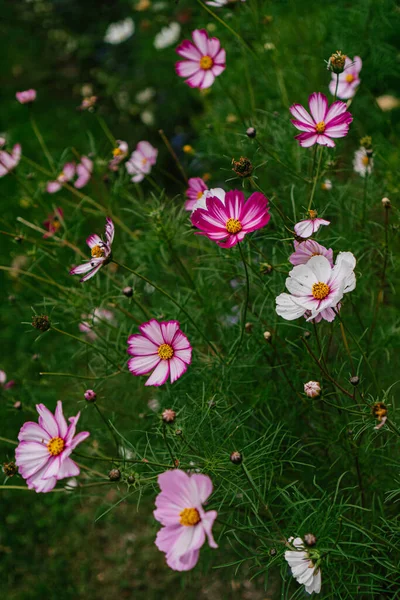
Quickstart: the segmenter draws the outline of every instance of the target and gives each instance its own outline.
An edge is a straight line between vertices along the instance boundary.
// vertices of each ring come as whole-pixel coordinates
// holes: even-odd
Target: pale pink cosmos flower
[[[188,199],[185,203],[185,210],[192,211],[194,206],[198,200],[202,197],[204,191],[208,190],[207,186],[203,179],[198,177],[188,179],[189,188],[186,191],[186,195]]]
[[[74,184],[74,188],[80,189],[87,185],[91,178],[92,173],[93,169],[93,161],[86,156],[82,156],[81,161],[76,167],[76,171],[77,179]]]
[[[62,402],[58,401],[54,416],[43,404],[36,405],[36,409],[39,414],[39,423],[31,422],[26,422],[21,429],[18,436],[19,444],[16,450],[16,464],[22,477],[27,480],[28,487],[38,492],[49,492],[54,488],[58,480],[79,475],[80,470],[77,464],[69,457],[78,444],[84,441],[91,434],[87,432],[81,432],[75,436],[76,426],[81,413],[69,418],[69,427],[63,414]]]
[[[48,193],[55,193],[59,191],[62,187],[63,183],[70,181],[75,175],[75,164],[71,162],[65,164],[63,168],[61,173],[58,175],[57,179],[49,182],[48,183],[46,188]]]
[[[294,241],[294,245],[295,251],[289,258],[289,262],[295,266],[302,264],[306,264],[312,256],[320,255],[324,256],[328,259],[331,266],[333,267],[333,249],[328,249],[321,245],[317,242],[311,239],[302,242]]]
[[[137,144],[136,150],[131,155],[130,159],[124,164],[129,174],[134,176],[131,179],[132,182],[139,183],[151,172],[152,168],[156,163],[158,154],[158,150],[152,146],[148,141],[142,141]]]
[[[29,90],[18,92],[16,94],[16,98],[21,104],[25,104],[34,102],[36,100],[36,96],[37,94],[35,89],[29,89]]]
[[[299,104],[294,104],[290,107],[290,111],[293,117],[292,123],[296,128],[304,133],[294,136],[302,147],[309,147],[317,143],[324,146],[334,147],[335,144],[332,138],[340,138],[346,136],[353,118],[344,102],[336,101],[328,109],[328,102],[325,94],[319,93],[314,93],[309,96],[309,105],[311,116],[303,106]]]
[[[374,160],[372,155],[372,151],[368,151],[365,147],[362,146],[355,152],[353,162],[353,167],[354,171],[364,178],[368,174],[369,176],[372,172],[374,165]]]
[[[276,299],[276,313],[287,320],[293,320],[305,315],[309,322],[320,315],[329,322],[334,320],[338,306],[344,294],[354,290],[356,286],[356,281],[354,270],[357,261],[351,252],[340,252],[333,267],[325,256],[314,256],[305,264],[297,265],[290,271],[289,276],[286,280],[286,286],[290,294],[282,293]]]
[[[155,543],[158,549],[166,554],[166,560],[169,567],[177,571],[187,571],[195,567],[198,561],[200,548],[208,538],[209,547],[218,548],[212,534],[212,528],[218,512],[214,510],[205,512],[202,505],[207,501],[213,490],[211,479],[206,474],[190,474],[178,469],[168,471],[158,476],[158,483],[161,489],[156,499],[156,508],[154,516],[163,526],[157,535]]]
[[[302,538],[298,537],[296,538],[290,537],[288,541],[296,550],[285,550],[285,558],[288,563],[294,578],[296,579],[298,583],[304,585],[305,590],[308,594],[312,594],[314,591],[317,595],[321,590],[321,571],[310,556],[310,549],[307,548]],[[315,552],[316,556],[319,556],[317,552]]]
[[[311,398],[314,398],[319,396],[321,391],[321,387],[319,382],[315,381],[310,381],[304,384],[304,391],[307,396]]]
[[[266,226],[270,219],[268,200],[264,195],[259,192],[253,193],[246,202],[243,192],[235,190],[226,193],[224,203],[217,196],[211,196],[206,199],[206,208],[198,208],[191,215],[192,224],[202,230],[198,235],[203,235],[214,241],[224,248],[230,248],[243,240],[246,234]]]
[[[7,151],[3,150],[0,151],[0,177],[3,177],[16,167],[19,163],[21,158],[22,149],[20,144],[15,144],[10,154]],[[6,141],[3,137],[0,140],[0,147],[4,146]]]
[[[91,314],[81,314],[82,321],[79,324],[78,328],[81,333],[85,333],[87,337],[90,341],[94,341],[98,337],[96,332],[94,331],[94,327],[99,324],[103,321],[108,322],[114,322],[114,313],[106,309],[100,308],[96,308]]]
[[[186,78],[186,82],[190,87],[204,89],[209,88],[214,82],[215,78],[221,74],[226,68],[226,55],[225,50],[221,48],[220,41],[216,38],[209,38],[205,29],[200,30],[193,30],[192,35],[193,43],[186,39],[177,47],[176,52],[186,60],[178,61],[175,66],[176,71],[179,76]]]
[[[128,359],[128,367],[132,374],[138,376],[147,374],[153,371],[144,386],[161,386],[169,379],[173,383],[186,372],[187,368],[191,361],[192,348],[188,339],[179,328],[179,322],[173,320],[161,323],[153,319],[139,326],[140,334],[131,335],[128,339],[128,352],[133,358]]]
[[[343,100],[348,100],[354,96],[360,83],[359,74],[362,68],[362,61],[359,56],[355,56],[353,61],[348,57],[346,57],[345,62],[344,71],[339,74],[339,80],[337,92],[337,97]],[[332,95],[335,95],[335,93],[337,82],[337,75],[332,72],[332,79],[329,85],[329,89]]]
[[[43,236],[44,239],[48,238],[54,235],[58,232],[61,227],[62,222],[63,218],[63,211],[61,207],[57,207],[52,213],[48,215],[47,219],[43,223],[43,227],[48,231]]]
[[[112,219],[108,217],[106,218],[105,235],[106,239],[105,243],[97,234],[92,234],[87,238],[86,242],[91,250],[91,259],[87,262],[72,268],[69,273],[72,275],[85,274],[83,278],[81,278],[80,282],[85,282],[94,276],[102,266],[110,262],[112,255],[112,244],[114,237],[114,225]]]
[[[126,141],[120,140],[116,140],[117,146],[113,149],[112,153],[114,158],[109,162],[108,167],[111,171],[117,171],[121,162],[127,157],[128,153],[128,145]]]
[[[324,219],[317,218],[317,212],[314,210],[308,210],[310,218],[303,220],[299,222],[294,226],[294,230],[297,236],[302,238],[306,238],[310,237],[317,232],[320,226],[328,226],[331,222]]]
[[[5,372],[6,371],[0,370],[0,389],[1,387],[4,391],[5,390],[12,388],[15,384],[15,381],[13,380],[7,381],[7,376]]]

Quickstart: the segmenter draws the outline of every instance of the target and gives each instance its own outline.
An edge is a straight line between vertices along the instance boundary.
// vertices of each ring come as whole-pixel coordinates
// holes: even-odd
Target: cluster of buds
[[[232,159],[232,169],[238,176],[243,178],[250,177],[253,171],[253,166],[251,162],[248,158],[244,157],[239,157],[241,158],[237,161],[234,159]]]
[[[48,331],[50,329],[51,325],[49,318],[47,315],[34,315],[32,318],[32,326],[36,329],[41,331],[44,332]]]
[[[327,62],[327,69],[337,74],[343,73],[345,65],[345,60],[348,57],[339,50],[334,52],[331,56]]]
[[[376,402],[372,407],[372,413],[375,418],[379,421],[378,425],[373,428],[377,430],[380,429],[385,424],[387,420],[387,416],[388,412],[387,407],[384,403],[380,402]]]

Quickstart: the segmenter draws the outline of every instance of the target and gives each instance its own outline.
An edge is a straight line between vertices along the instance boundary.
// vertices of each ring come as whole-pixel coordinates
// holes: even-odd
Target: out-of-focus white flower
[[[373,167],[373,161],[372,154],[367,151],[365,147],[361,146],[355,153],[353,161],[353,167],[354,171],[360,175],[361,177],[365,177],[366,173],[371,174]]]
[[[268,42],[264,44],[264,49],[268,51],[271,51],[276,49],[276,48],[275,44],[271,42]]]
[[[176,22],[172,22],[167,26],[161,29],[161,31],[155,36],[154,43],[155,48],[159,50],[163,49],[175,44],[178,40],[180,36],[181,28],[180,24]]]
[[[326,179],[322,182],[321,187],[321,189],[325,191],[329,191],[333,188],[331,180],[327,179]]]
[[[121,43],[125,41],[130,38],[133,34],[135,30],[135,26],[132,18],[129,17],[122,21],[110,24],[107,29],[105,34],[104,41],[111,44],[116,45]]]
[[[150,126],[154,125],[155,121],[154,113],[148,110],[146,110],[141,113],[140,117],[142,121],[145,125]]]
[[[313,551],[306,549],[303,540],[299,537],[295,538],[291,537],[288,541],[297,550],[285,552],[285,558],[288,563],[292,573],[298,583],[303,584],[307,593],[311,595],[314,591],[317,595],[321,590],[321,571],[315,564],[309,555],[312,554],[318,557],[318,552],[314,550]]]
[[[152,8],[154,12],[158,12],[164,10],[168,6],[166,2],[165,2],[159,1],[161,2],[155,2],[152,6]]]
[[[383,95],[376,98],[376,101],[381,110],[385,112],[400,107],[400,99],[396,98],[395,96],[389,95]]]
[[[149,409],[154,412],[156,412],[158,411],[160,407],[160,403],[158,399],[156,398],[152,399],[150,399],[147,404]]]
[[[144,104],[150,102],[155,95],[157,91],[153,88],[149,87],[142,90],[136,94],[135,98],[136,102],[140,104]]]

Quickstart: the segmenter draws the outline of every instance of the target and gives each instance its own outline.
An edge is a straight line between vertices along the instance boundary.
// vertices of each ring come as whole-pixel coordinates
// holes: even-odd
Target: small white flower
[[[105,34],[104,41],[111,44],[115,45],[123,42],[130,38],[133,34],[135,30],[135,26],[132,18],[128,17],[123,21],[113,23],[109,25]]]
[[[155,36],[154,43],[155,48],[159,50],[163,49],[175,44],[179,40],[181,30],[181,26],[177,22],[173,22],[169,24],[171,25],[165,27]]]
[[[309,551],[305,550],[305,545],[303,541],[300,537],[295,538],[291,537],[288,541],[297,550],[285,552],[285,558],[289,565],[293,576],[297,581],[299,583],[305,585],[305,590],[308,594],[312,594],[314,592],[318,594],[321,590],[321,573],[320,569],[316,567],[309,555]]]
[[[150,126],[154,125],[155,121],[154,113],[152,111],[146,110],[141,113],[140,117],[142,121],[145,125]]]
[[[151,101],[154,96],[155,96],[156,92],[154,88],[149,87],[142,90],[136,94],[135,99],[137,103],[141,104],[145,104]]]
[[[319,382],[315,381],[310,381],[304,384],[304,391],[307,396],[311,398],[314,398],[319,396],[321,391],[321,387]]]
[[[356,173],[360,174],[361,177],[365,177],[366,173],[371,174],[373,167],[373,159],[371,155],[370,157],[364,147],[360,147],[355,153],[353,163],[353,168]]]
[[[331,180],[327,179],[325,179],[321,185],[321,189],[325,191],[329,191],[333,188]]]

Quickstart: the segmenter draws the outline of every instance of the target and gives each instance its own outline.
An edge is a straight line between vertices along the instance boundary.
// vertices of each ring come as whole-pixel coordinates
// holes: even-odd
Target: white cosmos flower
[[[205,2],[207,3],[206,4],[214,7],[218,7],[219,8],[239,1],[244,2],[247,0],[209,0]]]
[[[292,573],[298,583],[305,585],[305,591],[309,594],[316,593],[320,593],[321,589],[321,570],[315,566],[314,562],[310,559],[309,552],[305,549],[305,545],[303,541],[300,537],[295,538],[291,537],[288,541],[297,550],[285,552],[285,558],[288,563]]]
[[[225,202],[225,198],[226,192],[221,188],[213,188],[208,190],[205,190],[201,197],[199,198],[193,206],[192,211],[193,213],[197,208],[208,209],[206,204],[207,198],[212,197],[217,197],[223,203]]]
[[[135,28],[132,18],[129,17],[122,21],[110,24],[107,29],[105,34],[104,41],[114,45],[119,44],[127,40],[133,35]]]
[[[360,174],[361,177],[365,177],[366,173],[371,174],[373,167],[373,159],[371,155],[370,157],[364,147],[360,147],[355,153],[353,161],[353,168],[355,172]]]
[[[151,101],[154,96],[155,96],[156,92],[157,91],[153,88],[149,87],[142,90],[136,94],[135,99],[137,103],[141,104],[145,104]]]
[[[155,48],[159,50],[163,49],[175,44],[178,40],[180,36],[181,28],[180,24],[176,22],[172,22],[167,26],[161,29],[161,31],[155,36],[154,43]]]

